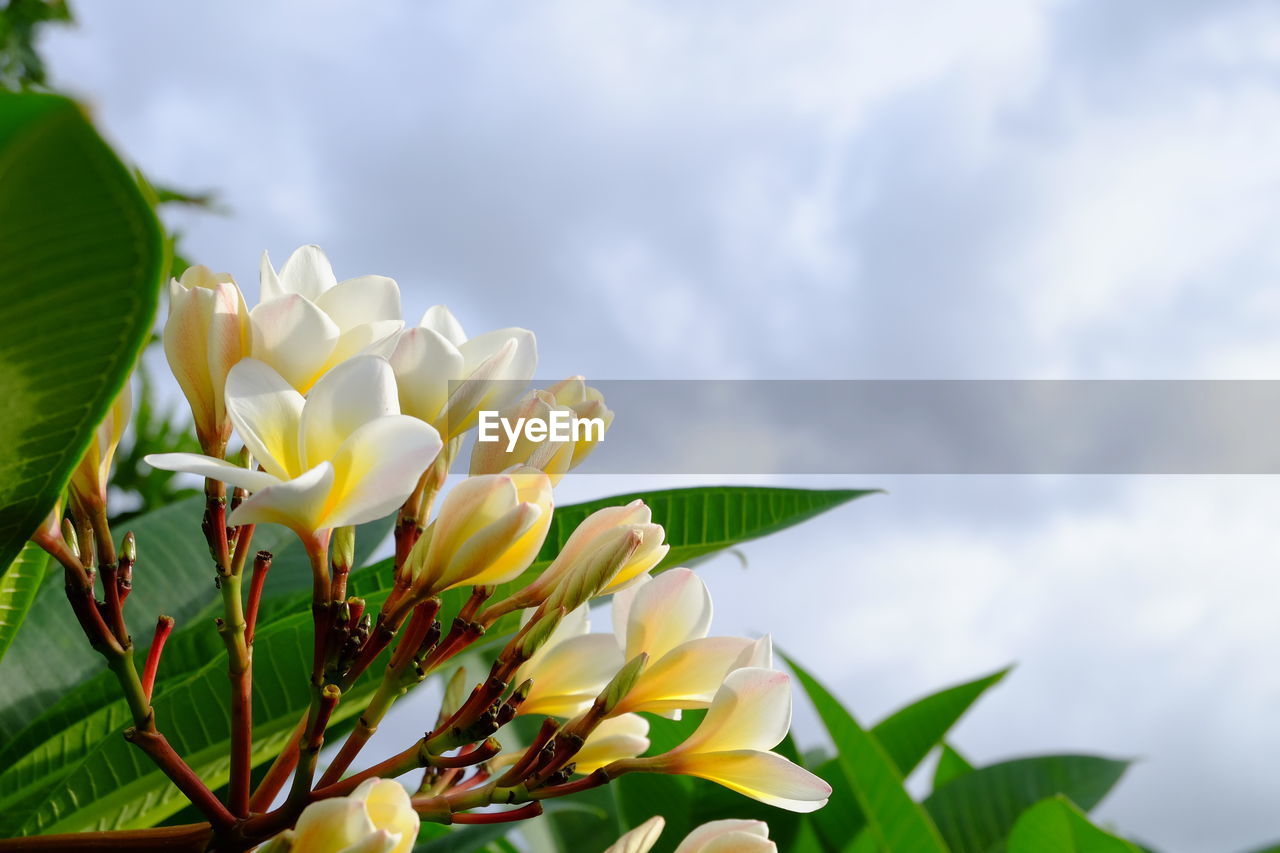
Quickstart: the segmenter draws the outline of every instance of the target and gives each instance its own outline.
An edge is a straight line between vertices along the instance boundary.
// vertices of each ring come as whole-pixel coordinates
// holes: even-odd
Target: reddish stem
[[[273,555],[269,552],[264,550],[257,553],[252,569],[245,616],[246,628],[245,640],[247,645],[252,645],[254,640],[255,628],[266,578],[272,564]]]
[[[235,817],[218,799],[173,749],[163,734],[156,730],[153,723],[148,728],[136,727],[126,730],[125,738],[140,747],[155,762],[174,784],[210,821],[214,827],[224,831],[235,823]]]
[[[141,677],[142,686],[147,700],[151,699],[156,675],[161,656],[166,642],[172,632],[175,622],[173,618],[162,614],[157,621],[152,642],[147,655]]]
[[[543,809],[541,802],[533,801],[515,809],[499,812],[460,813],[452,815],[452,824],[496,824],[520,821],[542,815]]]
[[[69,853],[80,851],[137,851],[154,850],[199,852],[205,850],[212,836],[212,827],[207,823],[135,830],[90,832],[6,839],[0,840],[0,851],[62,851]]]

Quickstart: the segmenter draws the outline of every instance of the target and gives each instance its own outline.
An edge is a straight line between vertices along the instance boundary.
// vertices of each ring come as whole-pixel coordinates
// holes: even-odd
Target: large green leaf
[[[929,816],[911,797],[904,786],[902,777],[889,754],[822,685],[792,660],[786,661],[796,674],[838,750],[838,765],[844,782],[851,791],[866,822],[866,829],[874,838],[878,849],[892,853],[946,853],[947,849]],[[852,841],[854,836],[850,835],[841,840]]]
[[[932,782],[932,789],[936,790],[954,779],[972,772],[974,768],[972,764],[950,744],[944,742],[940,748],[939,755]]]
[[[162,238],[157,222],[130,174],[94,131],[77,105],[59,96],[3,93],[0,97],[0,297],[11,332],[0,337],[0,445],[6,449],[0,460],[0,572],[4,572],[54,503],[135,361],[155,315],[162,263]]]
[[[1085,755],[1053,755],[1019,759],[979,768],[944,785],[926,799],[924,805],[954,853],[984,853],[1003,849],[1006,838],[1021,814],[1040,800],[1059,795],[1065,796],[1087,812],[1095,807],[1119,780],[1129,765],[1128,761]]]
[[[156,823],[184,806],[180,793],[118,734],[127,723],[127,710],[115,696],[109,675],[99,674],[56,703],[17,734],[2,755],[6,767],[0,774],[0,836],[95,829],[140,827]],[[158,679],[155,703],[159,725],[176,748],[212,787],[225,783],[227,776],[226,746],[230,728],[226,710],[226,673],[221,641],[210,626],[198,624],[174,633],[166,649]],[[684,519],[668,532],[673,551],[685,555],[707,553],[769,532],[863,493],[818,493],[773,489],[676,490],[657,494],[655,517]],[[265,607],[256,640],[254,685],[255,763],[267,760],[277,751],[307,704],[311,621],[304,599],[284,597],[284,602]],[[390,567],[385,563],[353,575],[351,589],[376,607],[392,587]],[[581,518],[603,505],[612,505],[632,498],[625,497],[560,508],[552,535],[560,544]],[[377,665],[345,697],[334,717],[337,723],[359,712],[376,684]],[[691,507],[709,507],[717,518],[705,525],[692,524],[687,517]],[[550,546],[527,575],[532,579],[559,545]],[[147,540],[139,536],[140,567]]]
[[[0,579],[0,660],[4,656],[25,620],[44,579],[49,561],[44,551],[28,542]]]
[[[102,669],[101,657],[91,652],[67,603],[59,575],[45,583],[31,609],[28,631],[0,664],[0,682],[7,686],[0,700],[0,735],[7,744],[0,752],[0,760],[39,736],[39,730],[25,730],[33,718],[69,690],[75,692],[80,702],[59,702],[58,711],[72,717],[101,704],[104,697],[80,687],[86,678]],[[174,616],[180,628],[192,624],[207,632],[222,605],[214,590],[214,570],[200,527],[204,504],[200,495],[134,519],[127,526],[138,537],[139,561],[134,574],[134,589],[126,603],[126,619],[137,644],[144,647],[150,639],[158,613]],[[271,551],[275,556],[267,590],[281,593],[310,587],[309,562],[295,535],[281,526],[265,525],[256,528],[253,549]],[[389,531],[390,519],[361,527],[357,535],[357,564],[361,566]],[[106,697],[115,698],[109,687]]]
[[[985,691],[1001,681],[1008,669],[978,679],[941,690],[903,707],[873,727],[871,734],[893,763],[900,777],[905,779],[914,771],[932,748],[938,744],[971,706]],[[829,806],[812,815],[815,828],[830,848],[840,850],[852,838],[858,835],[866,825],[866,817],[853,790],[846,782],[839,758],[833,758],[816,767],[816,772],[832,785],[833,791]]]
[[[1007,846],[1009,853],[1139,853],[1140,848],[1097,827],[1068,798],[1057,796],[1042,801],[1026,810],[1017,821],[1009,836]]]

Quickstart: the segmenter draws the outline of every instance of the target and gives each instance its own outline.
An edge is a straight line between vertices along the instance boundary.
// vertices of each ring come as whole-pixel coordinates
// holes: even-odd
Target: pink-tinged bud
[[[711,853],[729,851],[736,853],[777,853],[777,846],[768,838],[769,828],[764,821],[744,819],[723,819],[702,824],[689,833],[676,849],[674,853]]]
[[[641,499],[625,505],[598,510],[580,523],[546,571],[521,594],[523,604],[538,604],[572,574],[583,571],[583,567],[603,545],[612,544],[619,531],[629,531],[638,534],[640,541],[635,549],[595,594],[607,594],[626,587],[659,564],[669,551],[669,546],[664,543],[665,531],[661,526],[651,522],[651,512]]]
[[[407,560],[416,596],[424,597],[438,594],[455,586],[500,584],[513,580],[531,564],[545,539],[552,515],[551,482],[543,472],[523,467],[507,474],[472,477],[460,483],[447,494],[428,535],[424,535],[414,547]]]
[[[243,295],[229,274],[213,272],[204,266],[193,266],[169,284],[169,312],[163,335],[164,350],[171,369],[190,405],[197,435],[203,450],[210,455],[221,458],[231,431],[224,396],[227,374],[234,365],[249,355],[251,336],[248,312]]]
[[[108,483],[114,455],[132,414],[132,400],[130,380],[126,380],[125,384],[102,422],[97,428],[89,445],[72,475],[69,488],[74,499],[73,506],[77,505],[88,510],[104,508],[106,504]]]
[[[472,452],[470,470],[471,476],[499,473],[517,465],[535,468],[546,473],[555,486],[571,466],[575,451],[575,443],[569,438],[561,440],[549,435],[541,440],[534,440],[520,425],[536,422],[552,424],[557,412],[567,423],[574,415],[570,409],[556,404],[554,398],[546,391],[533,391],[513,405],[503,409],[487,424],[490,428],[479,435]]]
[[[583,376],[574,376],[553,385],[548,391],[558,405],[570,409],[579,421],[598,421],[603,427],[599,430],[582,430],[579,434],[580,438],[574,442],[573,456],[568,468],[577,467],[598,445],[614,420],[614,412],[606,407],[603,395],[598,389],[588,386]]]

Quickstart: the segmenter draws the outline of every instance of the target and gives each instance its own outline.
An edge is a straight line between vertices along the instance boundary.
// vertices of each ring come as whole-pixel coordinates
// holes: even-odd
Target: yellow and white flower
[[[599,419],[603,422],[606,433],[614,419],[614,413],[605,404],[603,394],[597,389],[587,385],[583,376],[579,375],[563,380],[547,390],[557,405],[570,409],[578,419]],[[569,469],[578,466],[595,448],[603,438],[597,440],[592,432],[584,431],[581,439],[575,443],[572,460],[569,464]]]
[[[420,828],[420,820],[405,789],[393,780],[374,778],[363,782],[348,796],[327,799],[312,803],[304,809],[294,828],[282,834],[259,849],[260,853],[273,853],[277,850],[298,853],[409,853],[415,844]]]
[[[200,445],[209,454],[221,456],[230,437],[231,424],[226,411],[224,391],[228,373],[235,364],[250,354],[251,337],[248,310],[242,293],[229,274],[212,272],[209,268],[197,265],[186,270],[181,277],[170,281],[168,314],[163,333],[163,345],[168,363],[189,404]]]
[[[712,614],[712,600],[704,582],[687,568],[675,568],[615,594],[613,608],[615,631],[625,661],[646,652],[649,661],[633,686],[611,714],[645,711],[663,714],[708,707],[728,674],[744,666],[767,667],[772,665],[771,643],[767,636],[755,641],[737,637],[708,637]]]
[[[434,595],[456,586],[500,584],[514,579],[531,564],[541,547],[550,525],[553,509],[551,484],[544,472],[522,467],[509,473],[468,478],[448,492],[431,527],[415,545],[406,562],[416,596]]]
[[[537,364],[536,340],[532,332],[519,328],[504,328],[468,339],[459,323],[444,305],[437,305],[428,310],[417,327],[405,329],[379,346],[377,351],[387,355],[396,373],[400,389],[402,410],[435,426],[446,439],[454,438],[474,425],[479,409],[500,410],[518,398],[533,375]]]
[[[527,699],[519,706],[522,715],[543,715],[569,718],[585,711],[624,663],[620,650],[612,634],[590,634],[588,607],[584,605],[565,616],[543,645],[519,669],[512,681],[518,685],[529,678],[532,682]]]
[[[343,361],[389,339],[403,327],[399,289],[394,280],[383,276],[367,275],[338,282],[328,259],[318,246],[310,245],[297,248],[277,273],[265,251],[261,263],[261,301],[250,313],[253,357],[270,365],[297,391],[306,394],[321,376]]]
[[[649,748],[649,721],[637,714],[627,714],[605,720],[594,728],[572,759],[577,773],[588,774],[615,761],[638,756]]]
[[[702,824],[687,835],[677,847],[674,853],[776,853],[777,847],[768,837],[768,825],[761,820],[725,819]],[[605,853],[646,853],[657,843],[665,824],[663,816],[655,816],[619,838]]]
[[[244,359],[229,372],[226,390],[227,409],[235,429],[263,471],[242,468],[219,459],[188,453],[154,454],[145,458],[151,466],[214,478],[247,490],[251,495],[230,515],[232,524],[272,522],[289,526],[304,537],[322,530],[368,522],[390,514],[404,502],[443,445],[439,436],[431,426],[399,413],[394,376],[388,363],[378,356],[364,355],[349,359],[325,375],[305,398],[271,367],[255,359]]]
[[[731,673],[717,692],[704,719],[692,735],[677,747],[661,755],[629,759],[614,763],[619,771],[675,773],[707,779],[764,803],[796,812],[809,812],[824,806],[832,791],[827,782],[770,750],[785,738],[791,722],[791,694],[789,678],[784,672],[759,668],[741,668]]]

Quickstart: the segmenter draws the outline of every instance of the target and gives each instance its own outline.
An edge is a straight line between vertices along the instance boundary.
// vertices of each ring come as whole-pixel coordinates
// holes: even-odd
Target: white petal
[[[649,722],[639,715],[627,714],[601,722],[590,734],[583,746],[572,758],[578,774],[587,774],[616,760],[634,757],[646,751],[651,743],[648,738]]]
[[[768,839],[768,826],[764,821],[740,819],[723,819],[709,822],[701,825],[688,834],[676,849],[674,853],[702,853],[707,849],[706,845],[716,839],[729,835],[752,837],[759,839]]]
[[[439,333],[430,329],[417,328],[406,330],[399,336],[394,350],[389,359],[396,375],[402,411],[429,422],[436,420],[448,397],[449,381],[460,378],[462,369],[462,357],[455,346]]]
[[[377,356],[367,355],[350,359],[336,366],[316,382],[307,398],[301,414],[299,433],[301,455],[305,465],[309,467],[334,458],[340,446],[361,426],[383,416],[400,413],[394,373],[387,361]]]
[[[401,506],[415,487],[421,475],[431,464],[443,445],[437,432],[422,421],[404,415],[388,415],[371,421],[357,428],[334,454],[333,463],[337,475],[328,520],[330,526],[338,527],[364,523],[386,516]]]
[[[795,812],[811,812],[825,805],[831,793],[831,787],[820,778],[779,755],[769,752],[745,749],[692,756],[672,767],[672,771],[710,780],[764,803]]]
[[[402,321],[400,290],[394,280],[385,276],[367,275],[342,281],[316,297],[315,303],[321,310],[325,311],[344,333],[360,325],[376,321]]]
[[[330,263],[322,250],[317,245],[306,245],[296,249],[279,271],[280,284],[285,292],[299,294],[314,302],[324,292],[335,286],[336,280]]]
[[[663,830],[665,823],[664,818],[659,815],[651,818],[639,826],[622,836],[602,853],[646,853],[655,845]]]
[[[732,831],[712,839],[698,849],[699,853],[777,853],[777,847],[774,842],[753,833],[738,831]]]
[[[327,367],[330,368],[351,357],[364,353],[385,356],[381,349],[381,343],[394,338],[403,327],[403,322],[398,320],[378,320],[359,325],[340,335],[330,356]]]
[[[264,303],[286,295],[275,270],[270,261],[268,251],[263,251],[260,261],[260,291],[259,304]]]
[[[769,750],[782,741],[790,727],[792,712],[792,698],[789,675],[779,671],[744,667],[730,673],[712,701],[710,708],[698,728],[676,751],[683,753],[705,753],[735,750]]]
[[[143,461],[155,468],[163,470],[184,472],[217,480],[255,492],[281,481],[266,472],[246,469],[228,462],[199,454],[187,453],[148,454]]]
[[[290,294],[280,298],[260,304],[250,312],[253,356],[269,364],[294,387],[305,393],[320,375],[336,345],[340,334],[338,328],[326,314],[301,295]]]
[[[571,716],[583,702],[592,702],[625,662],[612,636],[602,634],[586,634],[571,638],[555,646],[533,667],[519,675],[518,679],[531,678],[533,682],[528,699],[521,708],[521,714],[542,714],[556,716]]]
[[[515,341],[514,351],[510,359],[505,362],[502,369],[492,378],[517,382],[527,382],[533,378],[537,364],[536,340],[533,333],[525,329],[512,327],[488,332],[457,345],[464,358],[464,374],[470,374],[489,358],[503,349],[509,341]]]
[[[652,659],[632,689],[619,706],[619,711],[646,711],[660,713],[676,710],[704,708],[708,706],[737,661],[755,645],[746,638],[710,637],[695,639],[682,644],[656,660]]]
[[[289,481],[272,484],[249,497],[230,515],[229,522],[235,525],[247,523],[276,523],[289,527],[301,535],[311,534],[336,525],[328,524],[326,516],[328,500],[334,481],[334,469],[330,463],[326,462]]]
[[[287,480],[305,470],[299,461],[298,432],[304,399],[288,382],[269,366],[255,359],[244,359],[229,372],[226,385],[226,401],[228,412],[237,432],[256,461],[269,473],[281,480]]]
[[[445,305],[435,305],[428,309],[423,316],[419,326],[437,332],[456,347],[460,345],[466,341],[466,336],[460,324]]]
[[[713,614],[710,594],[702,580],[688,568],[676,568],[659,575],[639,589],[633,599],[627,619],[626,637],[619,639],[624,641],[628,660],[643,651],[649,653],[651,660],[655,660],[681,644],[707,635]]]

